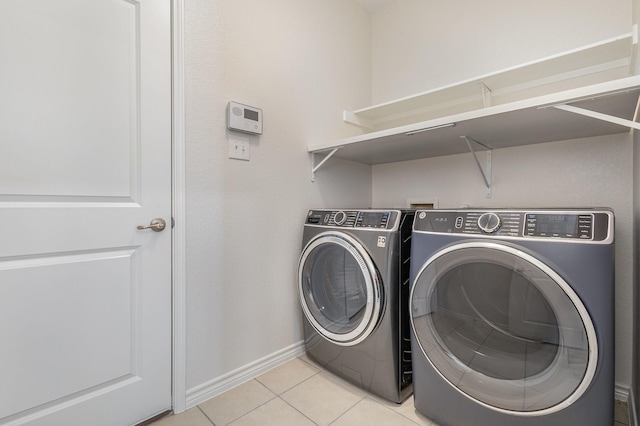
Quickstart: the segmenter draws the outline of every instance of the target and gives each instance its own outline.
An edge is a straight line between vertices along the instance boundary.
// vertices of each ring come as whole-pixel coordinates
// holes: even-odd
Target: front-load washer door
[[[300,302],[305,316],[320,335],[339,345],[354,345],[366,339],[374,329],[381,315],[382,284],[378,273],[372,260],[364,248],[358,241],[346,234],[338,232],[327,232],[318,235],[306,245],[301,255],[298,269]]]
[[[511,246],[487,242],[462,242],[440,250],[425,262],[414,280],[410,297],[411,321],[415,340],[434,369],[452,386],[466,396],[487,407],[514,415],[533,416],[551,413],[567,407],[585,392],[594,376],[598,355],[594,327],[586,309],[572,288],[553,270],[537,259]]]

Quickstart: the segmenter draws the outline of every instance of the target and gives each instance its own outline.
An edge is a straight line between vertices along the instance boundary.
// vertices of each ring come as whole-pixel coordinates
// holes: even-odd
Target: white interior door
[[[0,425],[131,425],[171,407],[171,90],[170,0],[0,0],[0,382]],[[165,231],[137,230],[136,225],[148,225],[153,218],[163,218],[169,223]]]

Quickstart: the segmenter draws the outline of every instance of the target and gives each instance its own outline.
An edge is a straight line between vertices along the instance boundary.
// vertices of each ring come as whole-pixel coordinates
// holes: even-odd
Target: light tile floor
[[[395,404],[376,397],[325,371],[304,355],[288,362],[256,378],[226,392],[178,415],[171,415],[153,423],[152,426],[265,426],[269,425],[286,426],[361,426],[417,426],[437,426],[435,423],[415,412],[412,397],[408,398],[403,404]]]
[[[267,426],[271,425],[284,426],[373,426],[439,426],[416,412],[411,397],[400,405],[385,401],[357,388],[324,370],[304,355],[267,372],[262,375],[178,415],[171,415],[153,423],[152,426]],[[627,425],[626,404],[616,401],[616,417],[615,426]]]

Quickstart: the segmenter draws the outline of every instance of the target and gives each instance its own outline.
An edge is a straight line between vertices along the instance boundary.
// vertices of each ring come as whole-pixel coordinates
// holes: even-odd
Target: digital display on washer
[[[386,228],[389,217],[389,212],[360,212],[357,219],[356,223],[356,227]]]
[[[591,238],[591,221],[589,215],[586,220],[583,216],[571,214],[526,214],[525,236],[546,237],[573,238]]]

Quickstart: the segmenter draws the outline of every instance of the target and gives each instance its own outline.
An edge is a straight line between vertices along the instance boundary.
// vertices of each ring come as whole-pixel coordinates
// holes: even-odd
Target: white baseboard
[[[614,392],[614,399],[617,400],[627,402],[629,399],[630,388],[629,387],[625,385],[621,385],[616,383],[615,385]]]
[[[638,426],[638,420],[634,394],[633,388],[617,384],[615,386],[615,394],[614,396],[616,400],[622,401],[627,403],[627,408],[629,420],[629,426]]]
[[[280,365],[305,353],[304,341],[299,342],[246,365],[217,378],[187,390],[186,399],[186,408],[189,409],[203,402],[252,379],[267,371],[272,369]]]

